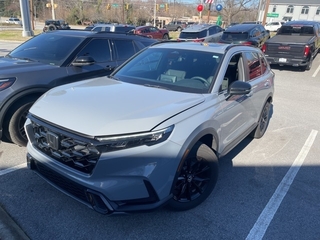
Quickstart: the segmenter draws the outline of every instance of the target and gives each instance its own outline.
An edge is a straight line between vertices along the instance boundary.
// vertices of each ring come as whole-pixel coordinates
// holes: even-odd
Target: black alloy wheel
[[[251,132],[250,136],[254,138],[261,138],[264,134],[265,133],[269,123],[270,117],[270,109],[271,105],[270,102],[266,102],[263,109],[261,114],[259,120],[258,124],[255,130]]]
[[[214,152],[207,145],[197,142],[185,160],[179,172],[173,187],[173,198],[169,201],[168,206],[171,210],[182,211],[187,210],[193,208],[197,206],[201,203],[210,195],[214,188],[218,178],[218,161],[216,156]]]

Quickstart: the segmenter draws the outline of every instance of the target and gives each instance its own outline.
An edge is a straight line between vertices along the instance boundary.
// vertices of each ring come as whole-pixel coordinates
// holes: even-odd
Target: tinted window
[[[135,50],[134,42],[131,40],[114,40],[114,46],[116,50],[117,54],[117,59],[120,60],[125,60],[127,59],[136,53],[136,48]]]
[[[243,41],[248,39],[248,33],[240,32],[224,32],[222,35],[221,39],[228,41]]]
[[[136,28],[132,27],[128,27],[126,26],[124,27],[119,26],[115,28],[115,32],[125,32],[123,33],[128,32],[131,30]]]
[[[247,59],[247,62],[249,70],[249,80],[255,79],[257,77],[261,75],[261,67],[259,57],[257,53],[253,52],[246,52],[245,55]]]
[[[215,25],[214,27],[210,27],[209,30],[209,35],[211,35],[215,34],[219,32],[217,27]]]
[[[179,38],[186,39],[190,39],[205,38],[207,35],[207,30],[203,30],[199,32],[184,32],[186,31],[181,32]]]
[[[111,60],[111,56],[109,42],[107,39],[94,39],[86,45],[80,52],[78,55],[79,56],[90,56],[97,62],[104,62],[109,61]]]
[[[43,63],[54,65],[61,65],[65,60],[83,40],[83,39],[75,37],[65,36],[61,36],[50,34],[41,34],[22,44],[10,53],[10,56],[16,58],[24,58],[39,61]]]

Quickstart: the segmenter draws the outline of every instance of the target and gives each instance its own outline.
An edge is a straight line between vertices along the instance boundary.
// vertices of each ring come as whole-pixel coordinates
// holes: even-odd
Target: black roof
[[[245,32],[249,31],[254,28],[258,26],[263,26],[259,24],[236,24],[238,25],[233,25],[229,27],[224,31],[227,32]]]
[[[315,21],[301,20],[294,20],[296,21],[291,21],[287,22],[284,24],[285,26],[298,25],[311,25],[320,24],[320,23]]]

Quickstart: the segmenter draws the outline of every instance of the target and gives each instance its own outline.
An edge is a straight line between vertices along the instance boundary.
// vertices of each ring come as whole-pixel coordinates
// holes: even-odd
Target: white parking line
[[[266,231],[276,212],[289,189],[294,179],[305,159],[317,135],[318,131],[312,130],[309,136],[297,157],[284,177],[281,182],[272,196],[253,227],[245,240],[258,240],[263,238]]]
[[[22,168],[26,168],[28,166],[26,165],[28,164],[25,163],[12,167],[2,170],[0,170],[0,176],[4,175],[11,172],[18,170]]]
[[[320,64],[318,67],[312,76],[312,77],[316,77],[316,76],[320,70]]]

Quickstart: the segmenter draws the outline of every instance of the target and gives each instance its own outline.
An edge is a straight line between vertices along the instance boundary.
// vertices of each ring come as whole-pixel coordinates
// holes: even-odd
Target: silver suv
[[[187,42],[183,43],[170,42],[156,44],[140,52],[107,77],[94,78],[58,87],[50,90],[45,94],[31,107],[25,127],[29,141],[27,148],[27,162],[29,167],[59,189],[97,211],[104,214],[150,210],[165,205],[174,210],[187,210],[197,206],[210,195],[216,184],[218,177],[218,158],[225,155],[247,136],[259,138],[264,135],[270,119],[274,88],[274,75],[260,49],[246,46]]]
[[[178,38],[178,41],[186,41],[205,42],[219,42],[220,39],[223,33],[224,29],[217,25],[207,24],[194,24],[196,25],[191,25],[191,26],[182,30]]]

